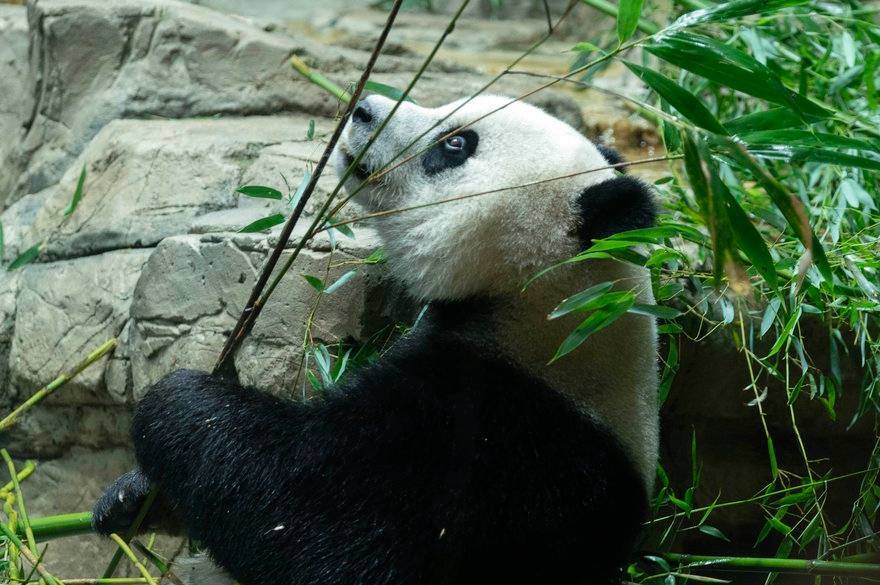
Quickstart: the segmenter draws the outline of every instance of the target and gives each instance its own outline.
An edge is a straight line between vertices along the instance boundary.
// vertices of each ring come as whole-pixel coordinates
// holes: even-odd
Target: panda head
[[[403,102],[347,181],[346,189],[355,191],[370,175],[391,167],[390,171],[364,185],[356,199],[372,213],[408,209],[381,216],[376,223],[386,247],[391,272],[417,298],[424,300],[455,300],[476,296],[497,296],[516,292],[535,271],[580,252],[594,239],[653,224],[655,209],[650,191],[643,183],[610,168],[584,173],[620,162],[616,152],[597,146],[567,124],[526,103],[499,96],[480,96],[469,101],[461,100],[434,109]],[[341,175],[388,115],[396,102],[375,94],[358,102],[334,154],[337,172]],[[494,193],[456,199],[490,190]],[[458,200],[431,205],[448,198]]]

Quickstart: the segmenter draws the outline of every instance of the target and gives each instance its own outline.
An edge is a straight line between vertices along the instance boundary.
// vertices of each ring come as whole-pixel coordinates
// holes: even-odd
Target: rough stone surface
[[[33,109],[33,96],[28,87],[28,32],[26,11],[25,6],[0,4],[0,79],[2,83],[0,94],[0,158],[0,193],[4,192],[15,176],[8,160],[23,135]]]
[[[364,54],[316,45],[313,41],[265,31],[244,20],[174,0],[104,2],[100,0],[37,0],[29,4],[30,40],[30,94],[36,98],[35,116],[17,158],[21,175],[12,187],[18,195],[38,191],[56,182],[83,148],[111,119],[154,116],[173,118],[222,114],[252,114],[294,111],[331,115],[336,111],[336,100],[283,65],[292,53],[328,72],[336,72],[346,79],[364,63]],[[407,70],[412,66],[394,57],[387,57],[377,71]]]
[[[204,214],[239,206],[246,212],[244,222],[230,228],[236,230],[261,217],[285,210],[287,202],[241,196],[234,191],[243,184],[271,185],[284,190],[282,173],[296,186],[307,163],[317,159],[323,147],[319,142],[305,140],[309,119],[301,117],[256,117],[245,118],[181,120],[116,120],[107,125],[94,139],[35,214],[30,230],[21,236],[22,242],[45,241],[47,258],[70,258],[117,249],[156,246],[164,237],[189,232],[195,219]],[[64,213],[75,190],[83,167],[86,171],[83,196],[76,212],[68,217]],[[322,181],[318,193],[324,193],[332,175]],[[35,196],[28,196],[11,208],[15,210]],[[324,130],[324,121],[316,127]]]
[[[10,350],[10,393],[14,396],[28,394],[76,364],[90,351],[108,339],[119,334],[128,316],[133,290],[143,266],[150,254],[149,250],[122,250],[66,262],[28,265],[22,271],[16,305],[15,327]],[[59,392],[47,399],[46,404],[91,404],[108,402],[103,387],[105,362],[88,369]]]

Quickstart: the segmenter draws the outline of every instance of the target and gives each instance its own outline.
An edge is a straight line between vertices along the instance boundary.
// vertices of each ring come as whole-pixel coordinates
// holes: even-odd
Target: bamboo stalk
[[[617,18],[618,14],[618,7],[605,0],[581,0],[581,2],[598,10],[606,14]],[[645,34],[655,34],[661,29],[653,23],[640,18],[638,22],[637,28]]]
[[[299,73],[304,77],[319,87],[327,91],[339,100],[347,104],[350,102],[351,96],[341,87],[318,72],[309,67],[300,57],[293,55],[289,58],[290,65]]]
[[[69,371],[61,374],[51,382],[35,393],[0,422],[0,431],[4,431],[13,425],[22,414],[43,400],[71,380],[106,354],[116,348],[118,343],[116,338],[110,338]]]
[[[43,567],[42,563],[38,561],[37,557],[25,546],[15,533],[4,524],[0,522],[0,530],[7,539],[11,543],[17,548],[20,553],[31,565],[46,581],[48,585],[66,585],[61,580],[57,579]]]
[[[36,465],[34,461],[27,461],[25,465],[18,473],[16,477],[18,482],[24,481],[26,479],[35,471]],[[13,491],[15,487],[15,481],[11,480],[0,488],[0,499],[5,499],[7,495]]]
[[[57,538],[92,533],[92,512],[80,512],[67,514],[30,519],[30,526],[36,541],[41,542]],[[16,531],[21,533],[23,527],[19,524]]]
[[[138,570],[149,585],[156,585],[155,581],[148,571],[123,539],[117,534],[113,533],[109,537],[116,542],[119,547],[134,565]]]
[[[779,572],[856,576],[867,577],[880,577],[880,564],[851,562],[773,558],[743,557],[722,557],[669,553],[664,553],[659,555],[670,561],[688,565],[692,567],[715,569],[727,571],[746,571]]]
[[[139,584],[147,585],[148,581],[142,577],[114,577],[110,579],[64,579],[64,585],[141,585]]]
[[[7,466],[14,488],[18,511],[29,548],[34,555],[38,555],[35,538],[29,522],[24,499],[18,480],[18,473],[11,457],[6,449],[0,449],[0,453]]]

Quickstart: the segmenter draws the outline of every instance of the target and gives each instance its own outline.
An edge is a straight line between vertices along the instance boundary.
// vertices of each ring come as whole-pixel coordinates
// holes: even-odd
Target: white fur
[[[606,422],[618,435],[636,463],[650,491],[653,485],[658,447],[656,336],[654,319],[630,314],[590,338],[585,344],[550,367],[546,365],[563,339],[579,323],[576,316],[548,322],[546,316],[560,300],[593,284],[609,280],[618,282],[618,288],[637,290],[640,302],[653,302],[648,274],[644,269],[611,261],[593,261],[565,267],[535,282],[524,294],[520,292],[525,280],[540,269],[576,254],[581,245],[574,232],[577,225],[576,198],[587,187],[614,178],[614,170],[607,169],[574,177],[394,214],[377,220],[393,274],[417,299],[460,299],[474,295],[489,295],[505,302],[487,327],[510,354],[529,370],[576,399],[586,412]],[[429,145],[448,132],[466,125],[480,136],[476,152],[462,165],[429,177],[422,171],[420,155],[398,167],[362,191],[360,202],[373,211],[396,209],[570,174],[609,164],[592,143],[568,125],[528,104],[497,96],[484,96],[431,109],[404,102],[362,161],[368,169],[378,170],[397,157],[397,162]],[[345,170],[345,154],[358,154],[370,137],[363,124],[349,123],[335,156],[338,172]],[[367,103],[378,119],[385,118],[395,103],[381,96],[370,96]],[[402,155],[402,148],[458,107],[456,111]],[[361,182],[351,177],[346,188],[356,188]]]

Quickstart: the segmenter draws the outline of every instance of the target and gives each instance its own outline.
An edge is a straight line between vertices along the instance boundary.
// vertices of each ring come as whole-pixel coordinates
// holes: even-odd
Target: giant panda
[[[522,289],[534,272],[577,254],[597,238],[651,225],[656,214],[651,192],[641,181],[607,168],[616,158],[567,125],[532,106],[505,97],[485,96],[432,109],[404,101],[350,179],[349,190],[393,160],[408,144],[411,158],[361,191],[359,200],[372,211],[414,208],[377,219],[392,277],[429,310],[375,365],[366,367],[322,398],[303,403],[283,400],[205,372],[178,370],[155,384],[135,409],[132,432],[138,468],[120,478],[94,506],[94,526],[99,533],[122,532],[129,526],[153,484],[162,494],[146,525],[174,524],[203,545],[213,560],[241,584],[557,585],[611,582],[630,556],[647,513],[658,451],[658,423],[655,322],[646,315],[626,315],[550,366],[556,348],[584,316],[547,320],[558,301],[605,280],[636,291],[640,302],[652,302],[650,278],[643,268],[609,259],[565,265]],[[372,95],[358,103],[333,156],[341,173],[389,114],[395,101]],[[526,186],[432,206],[424,203],[518,185]]]

